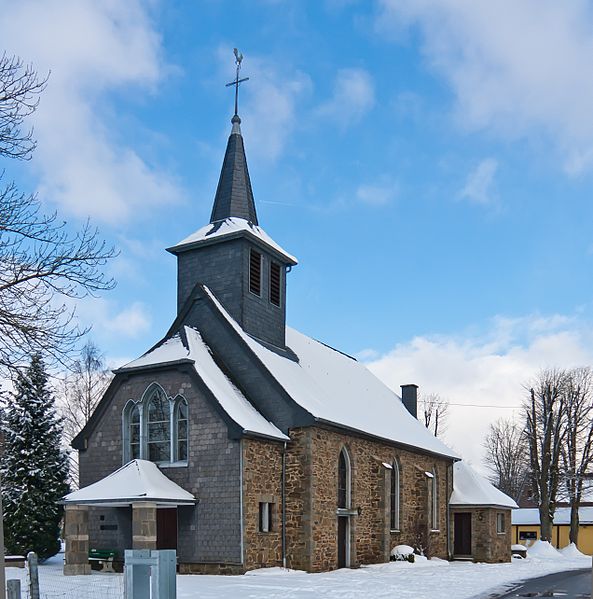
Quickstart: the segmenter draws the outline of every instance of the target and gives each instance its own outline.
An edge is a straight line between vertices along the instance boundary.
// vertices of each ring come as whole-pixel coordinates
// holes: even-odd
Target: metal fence
[[[124,579],[122,574],[100,573],[93,573],[89,575],[73,576],[64,576],[60,569],[41,566],[39,570],[39,599],[124,599]],[[24,569],[10,569],[7,578],[19,578],[21,582],[21,599],[36,599],[31,594],[31,584],[30,571],[28,566]]]

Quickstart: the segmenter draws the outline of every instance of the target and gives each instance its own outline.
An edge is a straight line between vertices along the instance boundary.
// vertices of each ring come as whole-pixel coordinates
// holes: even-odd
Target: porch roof
[[[453,492],[449,501],[449,505],[453,507],[460,506],[494,506],[512,509],[518,507],[514,500],[495,487],[487,480],[476,472],[467,464],[462,461],[454,463],[453,482]]]
[[[145,460],[135,459],[104,478],[88,486],[73,492],[63,497],[61,503],[67,505],[80,505],[122,507],[137,503],[153,503],[170,506],[181,505],[191,505],[197,502],[195,497],[165,476],[154,463]]]

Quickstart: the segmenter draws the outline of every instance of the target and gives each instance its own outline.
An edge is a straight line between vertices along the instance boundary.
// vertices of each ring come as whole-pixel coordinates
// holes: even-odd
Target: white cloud
[[[471,129],[485,129],[506,137],[528,136],[543,133],[550,137],[564,158],[566,171],[577,173],[593,165],[593,79],[590,75],[593,58],[593,29],[589,26],[593,18],[593,6],[586,1],[560,2],[553,0],[502,0],[498,2],[487,0],[379,0],[378,28],[384,33],[398,36],[415,26],[422,31],[423,52],[433,68],[446,79],[455,93],[458,120]]]
[[[551,366],[570,367],[592,364],[593,358],[593,329],[574,319],[559,315],[546,317],[536,315],[518,319],[494,318],[483,335],[421,336],[395,346],[393,350],[378,358],[371,357],[368,365],[371,370],[399,394],[401,384],[415,383],[420,386],[420,392],[437,392],[454,403],[478,405],[483,407],[452,406],[445,440],[465,458],[480,468],[482,455],[482,443],[490,423],[501,417],[520,417],[520,405],[524,395],[523,385],[535,376],[540,369]],[[505,406],[518,406],[512,410]]]
[[[388,204],[396,197],[398,189],[397,185],[392,183],[386,183],[384,184],[361,184],[356,191],[356,196],[358,200],[366,204],[374,206],[383,206]]]
[[[150,93],[162,79],[167,68],[162,59],[161,39],[152,26],[142,0],[26,0],[16,3],[0,1],[4,17],[0,22],[0,35],[7,53],[16,53],[42,73],[51,70],[49,81],[33,120],[38,146],[33,163],[40,171],[40,196],[57,203],[72,213],[115,223],[156,205],[178,200],[180,193],[171,177],[148,165],[131,145],[119,139],[116,126],[107,122],[105,106],[110,107],[108,94],[125,89],[140,93]]]
[[[337,122],[342,126],[346,127],[360,120],[366,113],[372,109],[375,103],[374,85],[372,77],[366,70],[359,68],[346,68],[338,71],[335,79],[333,93],[331,99],[319,107],[318,113]]]
[[[290,138],[291,133],[298,124],[297,113],[297,106],[311,91],[312,83],[308,75],[283,63],[252,55],[248,55],[244,58],[242,76],[249,76],[254,81],[246,83],[250,87],[241,87],[239,112],[242,119],[241,127],[247,144],[248,156],[271,161],[275,161],[282,153]],[[236,75],[231,59],[233,55],[231,47],[221,46],[218,50],[218,60],[227,80],[232,81]],[[229,97],[229,109],[233,106]]]
[[[77,302],[76,311],[81,327],[92,325],[92,334],[101,340],[106,339],[134,339],[139,338],[149,330],[151,325],[151,318],[145,305],[140,302],[135,302],[121,310],[111,301],[101,298],[87,298]]]
[[[498,162],[490,157],[481,161],[469,174],[464,187],[460,194],[461,198],[466,199],[471,202],[482,205],[492,204],[495,200],[493,189],[495,176],[498,168]]]

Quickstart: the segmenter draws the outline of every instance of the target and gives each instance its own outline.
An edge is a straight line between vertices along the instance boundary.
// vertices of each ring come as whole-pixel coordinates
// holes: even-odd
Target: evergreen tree
[[[2,480],[2,497],[4,508],[5,545],[7,553],[25,555],[30,551],[35,551],[41,560],[56,554],[60,550],[59,532],[63,510],[57,503],[68,490],[67,480],[68,474],[67,454],[61,449],[62,424],[57,414],[44,365],[39,354],[32,356],[30,365],[15,381],[14,389],[5,405],[1,429],[4,437],[4,452],[0,459],[0,472]]]

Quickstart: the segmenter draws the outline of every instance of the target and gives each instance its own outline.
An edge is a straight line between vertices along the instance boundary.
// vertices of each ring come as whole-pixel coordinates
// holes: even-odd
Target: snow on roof
[[[407,411],[399,397],[376,377],[363,365],[342,353],[287,327],[286,332],[286,345],[298,356],[298,363],[268,349],[244,332],[211,292],[205,289],[220,311],[294,401],[318,419],[344,426],[378,437],[454,458],[459,457]]]
[[[229,218],[206,225],[168,249],[168,251],[174,252],[183,251],[188,246],[215,239],[244,232],[258,239],[273,249],[280,254],[289,262],[293,264],[297,264],[297,259],[286,251],[279,245],[260,227],[244,219],[236,217]]]
[[[185,325],[184,331],[188,347],[183,343],[181,336],[177,334],[141,357],[123,366],[120,370],[123,371],[182,360],[186,360],[192,364],[197,373],[232,420],[242,427],[244,431],[282,440],[290,440],[275,425],[265,419],[226,376],[215,363],[209,350],[198,331]]]
[[[539,526],[540,522],[539,512],[538,508],[519,508],[512,511],[512,525],[535,525]],[[561,525],[570,525],[570,508],[556,508],[554,516],[554,524]],[[588,506],[579,508],[579,520],[581,524],[593,524],[593,507]]]
[[[121,369],[123,370],[139,368],[143,367],[189,359],[188,350],[183,343],[178,333],[157,347],[138,358],[124,365]]]
[[[62,501],[66,504],[84,504],[91,505],[95,504],[116,506],[121,505],[127,505],[137,502],[154,502],[158,504],[188,505],[196,502],[195,497],[165,476],[154,463],[138,459],[130,462],[101,480],[88,486],[73,492],[63,497]]]
[[[461,461],[454,464],[453,481],[453,491],[449,503],[451,505],[470,505],[497,506],[509,508],[518,508],[516,502],[511,498],[495,487],[487,480],[476,472],[468,465]]]

